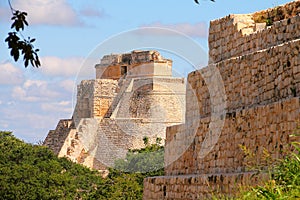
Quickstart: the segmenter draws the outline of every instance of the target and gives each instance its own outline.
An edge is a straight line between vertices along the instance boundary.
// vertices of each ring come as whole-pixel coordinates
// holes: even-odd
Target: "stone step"
[[[197,199],[210,199],[213,195],[217,195],[219,194],[231,196],[240,191],[242,186],[254,186],[266,181],[269,177],[267,173],[256,174],[256,172],[238,172],[234,173],[210,174],[192,174],[188,175],[168,176],[149,177],[144,180],[144,185],[143,200],[151,200],[162,199],[166,200],[171,199],[184,199],[188,200]]]

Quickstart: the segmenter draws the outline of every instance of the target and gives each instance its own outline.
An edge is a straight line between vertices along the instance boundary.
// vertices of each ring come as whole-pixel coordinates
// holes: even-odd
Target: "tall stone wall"
[[[209,63],[215,63],[233,57],[241,56],[242,55],[264,49],[298,38],[298,34],[300,27],[299,15],[300,11],[300,1],[295,1],[288,4],[264,11],[262,11],[251,14],[230,15],[226,17],[219,19],[210,22],[209,39]],[[265,18],[266,13],[279,12],[275,10],[282,10],[282,12],[286,14],[284,19],[280,21],[275,21],[272,26],[266,27],[266,21],[260,21],[263,23],[256,23],[256,19],[260,16]]]
[[[255,24],[252,19],[265,11],[247,15],[233,15],[211,22],[209,41],[210,53],[210,63],[208,67],[189,73],[186,100],[186,123],[167,128],[165,152],[165,176],[148,178],[144,180],[144,199],[193,199],[209,197],[214,193],[234,194],[239,186],[258,184],[260,179],[267,178],[267,176],[262,176],[250,179],[253,174],[246,166],[247,159],[240,146],[245,147],[257,156],[252,162],[263,169],[268,166],[264,152],[269,152],[269,157],[275,160],[284,156],[284,152],[291,149],[289,144],[298,139],[289,137],[299,125],[300,117],[300,32],[300,17],[294,13],[299,13],[299,0],[280,7],[281,10],[294,10],[281,21],[274,22],[270,27],[260,24]],[[213,115],[221,109],[223,104],[227,104],[225,110],[219,115]],[[224,95],[215,102],[216,96],[222,93],[224,89]],[[219,93],[215,92],[215,87],[220,89]],[[216,124],[217,120],[225,123]],[[213,131],[219,130],[218,135]],[[213,81],[219,84],[213,85]],[[220,73],[218,77],[215,72]]]
[[[282,152],[289,149],[288,145],[293,139],[288,136],[294,133],[297,127],[297,123],[300,119],[300,108],[299,97],[296,97],[261,106],[257,106],[247,109],[227,113],[224,126],[216,144],[204,158],[200,157],[201,145],[204,141],[205,137],[209,137],[209,130],[210,117],[205,117],[200,119],[198,129],[190,146],[182,152],[185,152],[180,156],[174,154],[174,148],[180,148],[179,145],[172,146],[165,151],[165,160],[172,159],[176,156],[179,158],[165,168],[166,175],[224,173],[238,173],[247,171],[247,159],[244,154],[240,145],[247,147],[252,152],[256,154],[256,165],[263,166],[267,164],[264,155],[265,150],[269,152],[272,159],[279,159],[283,156]],[[184,141],[171,141],[174,140],[184,140],[185,138],[177,136],[181,134],[176,127],[170,127],[167,131],[167,139],[166,143],[171,142],[181,145]]]
[[[258,105],[265,105],[283,99],[289,98],[295,96],[299,96],[300,90],[300,58],[299,53],[300,49],[300,39],[296,39],[273,47],[237,57],[231,58],[217,63],[212,67],[216,67],[220,73],[226,94],[227,111],[229,111],[251,107]],[[188,81],[191,87],[191,92],[187,93],[187,98],[192,98],[192,95],[196,95],[199,100],[196,104],[187,103],[187,116],[191,115],[191,111],[196,109],[199,110],[201,117],[210,114],[210,95],[205,81],[202,75],[207,74],[207,69],[199,71],[195,71],[189,74]]]

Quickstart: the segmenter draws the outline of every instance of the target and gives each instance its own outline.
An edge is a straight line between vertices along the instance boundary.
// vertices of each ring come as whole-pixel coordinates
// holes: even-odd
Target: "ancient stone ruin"
[[[144,180],[144,199],[202,199],[218,193],[233,194],[238,191],[240,185],[255,184],[264,177],[264,175],[251,177],[254,173],[246,167],[247,158],[241,148],[241,144],[255,154],[254,164],[263,168],[268,165],[263,152],[268,152],[271,159],[282,158],[285,150],[291,148],[288,144],[295,140],[290,136],[300,123],[300,53],[300,1],[295,1],[285,5],[264,11],[243,15],[230,15],[223,18],[211,21],[209,33],[209,65],[203,69],[192,72],[188,75],[188,84],[186,99],[186,118],[184,124],[172,126],[167,128],[165,152],[165,176],[159,177],[151,177]]]
[[[54,151],[57,155],[61,157],[65,156],[75,162],[80,163],[94,169],[98,169],[102,170],[113,166],[115,159],[124,158],[129,149],[138,149],[144,147],[143,138],[148,136],[150,143],[154,143],[157,138],[165,139],[166,127],[183,123],[185,114],[185,83],[184,78],[178,78],[172,77],[172,61],[168,59],[164,59],[158,51],[132,51],[131,53],[106,55],[102,58],[100,64],[95,65],[96,71],[96,79],[92,80],[82,80],[77,89],[77,102],[72,119],[60,120],[55,130],[50,130],[46,138],[44,144]]]

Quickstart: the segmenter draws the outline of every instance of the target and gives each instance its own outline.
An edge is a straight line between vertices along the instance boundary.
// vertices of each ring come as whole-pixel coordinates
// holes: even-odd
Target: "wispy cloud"
[[[49,88],[49,86],[48,82],[39,80],[27,80],[20,86],[15,86],[12,91],[12,96],[15,100],[19,100],[23,101],[32,102],[47,101],[45,100],[56,98],[60,96],[59,92]]]
[[[67,0],[15,0],[11,2],[14,9],[27,12],[28,13],[27,20],[30,25],[44,25],[67,26],[90,26],[85,22],[86,18],[102,18],[108,16],[103,9],[98,9],[88,5],[79,10],[75,9]],[[0,21],[5,22],[9,22],[12,14],[9,8],[8,4],[2,3],[0,6],[0,17],[1,15]]]
[[[41,104],[41,108],[43,111],[52,112],[61,112],[68,113],[68,114],[72,113],[72,106],[71,101],[61,101],[59,102],[51,102],[43,103]]]
[[[74,81],[69,79],[64,79],[59,77],[48,80],[40,80],[28,79],[18,85],[7,87],[8,95],[1,96],[0,113],[2,113],[0,120],[0,127],[4,130],[12,130],[17,136],[30,142],[35,142],[45,137],[49,129],[54,129],[57,123],[60,118],[69,118],[72,114],[72,96],[74,85]]]
[[[48,25],[55,25],[74,26],[82,24],[82,23],[76,12],[66,0],[25,0],[27,1],[21,0],[16,0],[11,3],[13,3],[13,7],[19,10],[26,11],[28,14],[28,19],[29,23],[35,25],[39,24]]]
[[[160,32],[158,28],[157,30],[151,29],[151,32],[147,32],[150,30],[146,29],[142,29],[142,34],[170,34],[170,32],[168,31],[164,31],[163,29],[170,29],[175,31],[180,32],[187,35],[191,37],[206,38],[208,33],[208,30],[207,25],[205,22],[201,22],[193,24],[189,23],[182,23],[168,24],[164,24],[160,22],[155,22],[148,24],[144,24],[140,26],[141,28],[152,27],[162,28],[162,29]]]
[[[24,78],[22,70],[16,67],[12,64],[8,62],[6,62],[0,64],[0,85],[16,85],[22,83],[24,80]]]
[[[43,57],[42,59],[41,57],[42,63],[42,67],[40,68],[42,73],[49,76],[54,76],[71,77],[75,77],[77,74],[79,70],[84,59],[79,57],[64,58],[52,57]]]

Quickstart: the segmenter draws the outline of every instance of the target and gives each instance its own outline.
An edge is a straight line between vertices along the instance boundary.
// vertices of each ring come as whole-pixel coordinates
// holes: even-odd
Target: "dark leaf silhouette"
[[[21,32],[22,31],[24,30],[25,26],[28,26],[28,22],[26,20],[27,13],[17,10],[13,9],[10,3],[10,1],[8,1],[12,12],[12,16],[11,20],[13,20],[11,27],[12,30],[13,28],[13,32],[8,32],[8,36],[5,40],[7,43],[10,50],[10,54],[16,62],[17,61],[19,60],[20,54],[23,55],[23,59],[25,67],[27,67],[30,63],[33,67],[37,67],[38,68],[41,64],[37,53],[40,49],[34,49],[33,43],[37,39],[28,37],[28,40],[24,39],[24,38]]]
[[[195,3],[199,4],[199,0],[194,0],[195,2]],[[211,0],[209,1],[215,2],[215,0]]]

